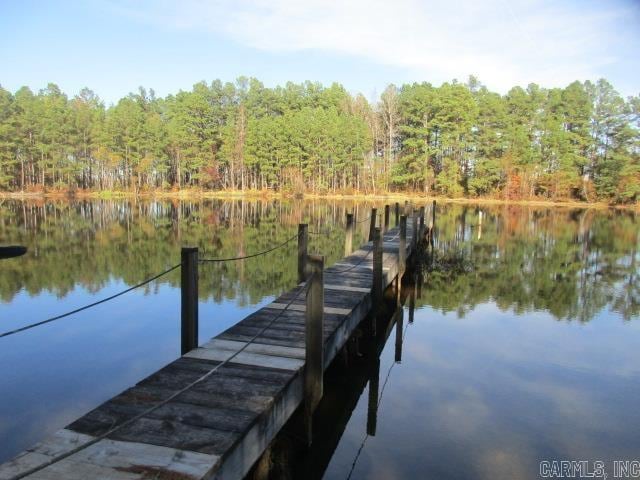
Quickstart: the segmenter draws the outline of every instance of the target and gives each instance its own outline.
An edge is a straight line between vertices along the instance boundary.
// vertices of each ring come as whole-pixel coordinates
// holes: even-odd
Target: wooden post
[[[312,441],[312,416],[323,394],[323,375],[324,369],[323,348],[324,292],[323,274],[324,266],[324,256],[314,255],[309,255],[307,260],[309,269],[309,285],[306,295],[305,355],[305,381],[304,385],[305,391],[305,424],[308,446]]]
[[[408,215],[410,211],[409,206],[409,201],[407,200],[405,201],[404,210],[404,214],[407,215]]]
[[[373,242],[373,264],[372,297],[372,308],[373,312],[372,319],[372,335],[376,335],[377,312],[383,300],[383,239],[380,228],[375,228]]]
[[[376,223],[377,215],[377,208],[372,208],[371,212],[370,223],[369,236],[368,241],[372,241]]]
[[[352,247],[354,228],[354,218],[353,213],[347,213],[346,218],[346,227],[345,246],[344,255],[347,256],[352,253]]]
[[[389,230],[390,216],[390,207],[389,205],[385,205],[384,218],[384,232],[386,232]]]
[[[396,227],[399,226],[400,209],[400,205],[399,202],[396,202],[395,205],[395,225]]]
[[[298,245],[298,282],[300,283],[305,281],[307,277],[307,273],[306,270],[308,254],[307,252],[308,248],[308,224],[299,224]]]
[[[400,277],[403,275],[406,269],[406,241],[407,231],[406,229],[407,219],[405,215],[400,216],[400,221],[399,260],[399,273]]]
[[[422,241],[424,237],[425,231],[425,207],[421,205],[420,209],[419,220],[419,240]]]
[[[432,207],[432,215],[431,226],[435,227],[436,221],[436,202],[437,201],[433,200]]]
[[[181,354],[184,355],[198,346],[198,247],[183,247],[181,250]]]

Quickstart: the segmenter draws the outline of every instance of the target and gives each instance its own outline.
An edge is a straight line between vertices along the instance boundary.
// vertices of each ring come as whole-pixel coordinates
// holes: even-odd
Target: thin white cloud
[[[639,12],[631,5],[616,3],[596,7],[580,2],[563,4],[544,0],[449,0],[445,2],[410,0],[224,0],[210,2],[200,0],[164,1],[151,3],[116,3],[118,8],[135,17],[175,28],[205,30],[225,35],[244,45],[271,52],[298,52],[314,50],[364,58],[385,65],[403,69],[410,76],[436,82],[457,78],[464,81],[470,73],[475,75],[492,88],[503,91],[516,84],[525,85],[533,81],[545,86],[565,85],[573,80],[601,77],[608,66],[622,62],[632,64],[637,71],[638,61],[620,49],[620,45],[639,42],[638,30],[632,32],[633,39],[623,38],[616,25]]]

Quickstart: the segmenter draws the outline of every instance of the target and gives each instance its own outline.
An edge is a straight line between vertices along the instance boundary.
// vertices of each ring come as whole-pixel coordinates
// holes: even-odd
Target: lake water
[[[443,205],[438,206],[436,252],[420,265],[421,288],[412,310],[405,305],[401,361],[393,334],[381,347],[380,363],[366,359],[347,389],[338,387],[345,376],[337,373],[329,379],[345,407],[331,406],[332,416],[341,418],[339,431],[327,432],[327,440],[290,461],[289,475],[312,464],[314,476],[329,478],[413,478],[464,479],[539,478],[539,461],[566,460],[604,461],[610,469],[613,460],[640,460],[640,283],[638,279],[640,232],[637,215],[629,212],[507,206]],[[68,311],[125,289],[179,262],[180,245],[199,245],[202,257],[230,257],[264,250],[296,234],[298,222],[310,223],[311,250],[325,254],[331,264],[342,256],[345,212],[355,211],[357,219],[366,219],[372,203],[313,201],[270,201],[139,202],[127,201],[49,202],[45,203],[5,201],[0,205],[0,244],[26,244],[30,252],[24,257],[0,261],[0,333]],[[174,271],[148,286],[86,311],[0,340],[0,462],[7,459],[179,356],[179,271]],[[200,342],[219,333],[296,283],[296,246],[294,242],[264,258],[200,266]],[[379,406],[372,436],[370,404],[371,367],[377,372]],[[367,221],[358,224],[354,245],[363,243],[369,225]],[[326,459],[313,464],[310,457]]]

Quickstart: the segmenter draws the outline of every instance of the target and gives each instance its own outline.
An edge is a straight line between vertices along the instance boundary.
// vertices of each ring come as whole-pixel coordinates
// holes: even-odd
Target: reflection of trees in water
[[[78,284],[91,291],[98,291],[116,278],[133,285],[178,262],[180,246],[197,245],[203,257],[226,257],[263,251],[297,233],[297,223],[308,222],[310,231],[332,231],[329,236],[310,235],[310,250],[325,254],[330,265],[343,255],[345,213],[355,209],[358,221],[368,216],[371,205],[353,202],[252,200],[248,201],[174,201],[97,200],[70,202],[7,201],[0,205],[0,242],[26,244],[30,254],[18,259],[4,260],[0,274],[0,297],[7,302],[23,288],[32,295],[46,290],[63,297]],[[424,301],[435,308],[464,314],[477,305],[493,299],[501,309],[513,308],[517,312],[548,310],[557,318],[587,321],[607,305],[628,319],[639,314],[638,256],[639,232],[636,215],[629,212],[535,208],[516,206],[471,206],[449,205],[438,207],[436,247]],[[267,256],[239,262],[201,265],[200,298],[213,300],[236,299],[240,304],[251,303],[296,284],[296,247],[295,242]],[[368,233],[368,222],[357,223],[353,246],[361,245]],[[178,271],[147,287],[152,290],[162,283],[179,286]]]
[[[462,316],[479,304],[493,300],[502,310],[511,309],[518,313],[534,310],[548,311],[558,319],[576,319],[585,323],[607,306],[628,320],[640,313],[640,286],[638,280],[638,246],[640,237],[636,215],[628,212],[587,210],[543,209],[511,206],[491,208],[482,207],[452,206],[439,216],[437,240],[433,258],[426,258],[425,268],[428,272],[426,303],[442,311],[455,311]]]
[[[349,203],[253,201],[205,201],[197,202],[143,201],[117,200],[119,201],[39,202],[6,201],[0,208],[0,242],[27,244],[30,253],[18,261],[5,259],[0,274],[0,297],[7,302],[22,289],[33,295],[47,290],[62,298],[78,284],[92,292],[100,290],[116,278],[129,285],[137,283],[180,261],[180,246],[199,246],[202,257],[229,257],[262,251],[284,241],[297,231],[297,223],[308,222],[312,231],[325,231],[332,225],[343,224],[346,212],[355,208],[364,219],[370,206]],[[263,257],[239,262],[202,265],[200,279],[201,299],[237,299],[240,303],[255,302],[296,283],[296,244],[292,241],[287,247]],[[330,262],[337,261],[343,250],[342,228],[326,236],[310,236],[310,249],[327,255]],[[148,286],[150,290],[157,289],[159,284],[180,285],[177,271]],[[362,243],[368,225],[362,224],[356,233],[355,243]]]

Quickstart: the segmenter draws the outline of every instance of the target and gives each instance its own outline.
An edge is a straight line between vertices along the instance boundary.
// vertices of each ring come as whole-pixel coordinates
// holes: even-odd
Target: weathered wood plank
[[[286,309],[290,310],[304,312],[307,310],[305,305],[290,304],[288,307],[287,304],[274,302],[267,305],[263,308],[276,309],[282,310],[286,308]],[[347,315],[351,313],[351,310],[345,308],[327,307],[325,305],[324,310],[325,313],[332,314]]]
[[[4,480],[9,479],[23,472],[44,464],[54,457],[67,453],[81,445],[89,443],[93,437],[72,431],[68,429],[61,429],[55,433],[9,461],[0,466],[0,479]]]
[[[347,291],[351,292],[368,293],[370,292],[370,288],[364,287],[355,287],[347,285],[331,284],[325,284],[325,289],[328,290]]]
[[[218,462],[218,456],[173,449],[154,445],[108,440],[101,440],[58,462],[41,470],[30,477],[40,479],[62,478],[79,479],[95,478],[116,479],[169,478],[182,479],[200,479]],[[0,467],[0,479],[8,479],[45,463],[58,455],[66,453],[83,444],[89,443],[94,437],[63,429],[26,452]]]
[[[155,445],[201,453],[219,455],[225,452],[237,439],[241,434],[236,432],[222,431],[214,429],[184,424],[177,421],[156,419],[144,417],[123,427],[109,436],[111,439]]]
[[[287,339],[266,337],[261,335],[258,340],[261,344],[292,347],[297,348],[304,348],[305,343],[303,338],[298,340],[289,338]],[[233,332],[234,333],[226,332],[215,338],[217,338],[245,342],[251,341],[253,336],[241,333]]]
[[[180,450],[154,445],[108,440],[102,440],[69,458],[69,463],[73,463],[71,470],[77,467],[79,463],[108,467],[114,471],[138,474],[140,478],[201,478],[218,462],[219,456]]]
[[[204,359],[218,361],[225,361],[229,360],[232,363],[237,363],[246,365],[261,366],[272,368],[290,370],[298,370],[304,365],[304,361],[300,359],[285,357],[280,357],[269,355],[265,355],[243,351],[239,353],[227,350],[212,348],[197,348],[185,354],[186,357]]]
[[[266,355],[279,356],[300,359],[305,359],[305,352],[303,348],[287,347],[256,343],[255,342],[247,346],[245,342],[234,341],[219,339],[213,339],[203,345],[202,348],[215,348],[224,350],[237,351],[244,347],[246,352]]]
[[[174,420],[187,425],[201,426],[218,430],[234,432],[240,432],[256,418],[256,413],[249,410],[240,410],[236,404],[231,408],[220,405],[216,408],[178,401],[172,401],[145,415],[149,418],[161,420]],[[113,401],[103,404],[72,424],[73,429],[98,436],[107,432],[112,426],[121,424],[148,410],[153,405],[149,402],[143,403],[127,404]]]

